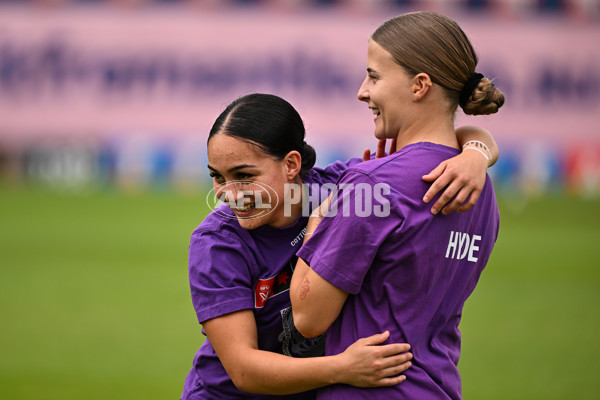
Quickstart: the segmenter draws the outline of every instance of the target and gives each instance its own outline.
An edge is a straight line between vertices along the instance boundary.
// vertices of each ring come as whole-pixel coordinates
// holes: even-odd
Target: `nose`
[[[368,81],[368,76],[367,76],[361,85],[358,91],[357,96],[358,100],[368,102],[369,98],[369,94],[366,86]]]
[[[231,187],[226,186],[224,187],[221,185],[215,185],[217,184],[213,185],[215,197],[217,198],[221,201],[227,203],[233,200],[234,195],[232,192]]]
[[[369,78],[365,78],[365,79],[358,89],[358,93],[356,95],[357,99],[361,101],[369,101],[369,92],[367,89],[367,79]]]
[[[244,194],[233,184],[228,184],[215,190],[216,197],[227,204],[235,204],[238,200]]]
[[[240,204],[244,205],[253,201],[253,199],[256,193],[248,188],[244,187],[244,184],[240,182],[234,182],[228,184],[224,187],[217,191],[216,190],[216,195],[219,199],[227,204]]]

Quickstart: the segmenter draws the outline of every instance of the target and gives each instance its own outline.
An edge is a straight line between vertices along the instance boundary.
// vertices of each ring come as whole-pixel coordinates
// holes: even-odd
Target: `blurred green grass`
[[[187,247],[191,232],[208,211],[202,193],[180,194],[158,192],[139,194],[116,192],[65,195],[46,190],[0,186],[0,314],[3,322],[0,331],[0,394],[6,399],[155,399],[178,398],[195,352],[203,339],[191,305],[187,279]],[[596,399],[600,389],[596,376],[600,368],[600,345],[597,338],[600,326],[600,200],[554,196],[536,199],[500,198],[502,225],[496,248],[476,290],[465,306],[462,325],[463,349],[460,365],[465,399]]]

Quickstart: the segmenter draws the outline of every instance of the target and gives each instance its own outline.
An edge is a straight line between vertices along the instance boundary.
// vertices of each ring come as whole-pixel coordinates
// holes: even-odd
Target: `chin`
[[[395,139],[397,136],[397,134],[392,132],[392,133],[386,131],[382,129],[376,129],[374,133],[375,138],[379,140],[384,139]]]
[[[264,218],[259,217],[257,218],[237,218],[239,224],[243,229],[248,230],[252,230],[257,228],[265,224]]]
[[[375,138],[379,140],[384,139],[388,139],[387,135],[385,133],[378,130],[375,130],[374,134]]]
[[[387,139],[387,137],[386,133],[382,127],[378,126],[376,126],[374,130],[374,134],[375,138],[379,140],[382,139]]]
[[[261,227],[261,226],[270,224],[273,222],[272,213],[268,213],[264,214],[264,212],[260,212],[256,214],[258,215],[254,215],[243,217],[237,217],[238,222],[242,228],[248,230],[252,230]]]

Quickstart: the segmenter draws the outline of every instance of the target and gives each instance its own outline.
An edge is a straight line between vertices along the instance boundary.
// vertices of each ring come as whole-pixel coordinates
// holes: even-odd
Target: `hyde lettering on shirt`
[[[467,257],[468,262],[477,262],[478,258],[479,248],[478,244],[482,238],[478,235],[471,235],[467,233],[451,231],[446,252],[445,258],[461,260]]]

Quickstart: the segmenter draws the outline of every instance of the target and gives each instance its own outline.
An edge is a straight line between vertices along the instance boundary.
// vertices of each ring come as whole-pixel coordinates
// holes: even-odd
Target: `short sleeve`
[[[389,198],[389,185],[374,182],[368,175],[358,171],[350,170],[343,175],[338,183],[339,191],[336,199],[332,204],[330,211],[323,219],[309,241],[305,243],[299,251],[298,256],[307,262],[318,275],[340,289],[352,294],[358,293],[365,277],[382,244],[402,223]]]
[[[249,257],[247,257],[248,250],[240,239],[227,231],[201,231],[193,233],[189,248],[189,280],[193,305],[200,323],[209,319],[244,309],[249,309],[253,307],[253,297],[251,271],[252,265]]]
[[[345,171],[349,168],[362,162],[362,160],[358,158],[352,158],[346,161],[336,161],[330,164],[324,168],[314,167],[311,171],[312,176],[310,180],[320,184],[327,183],[335,183]]]

